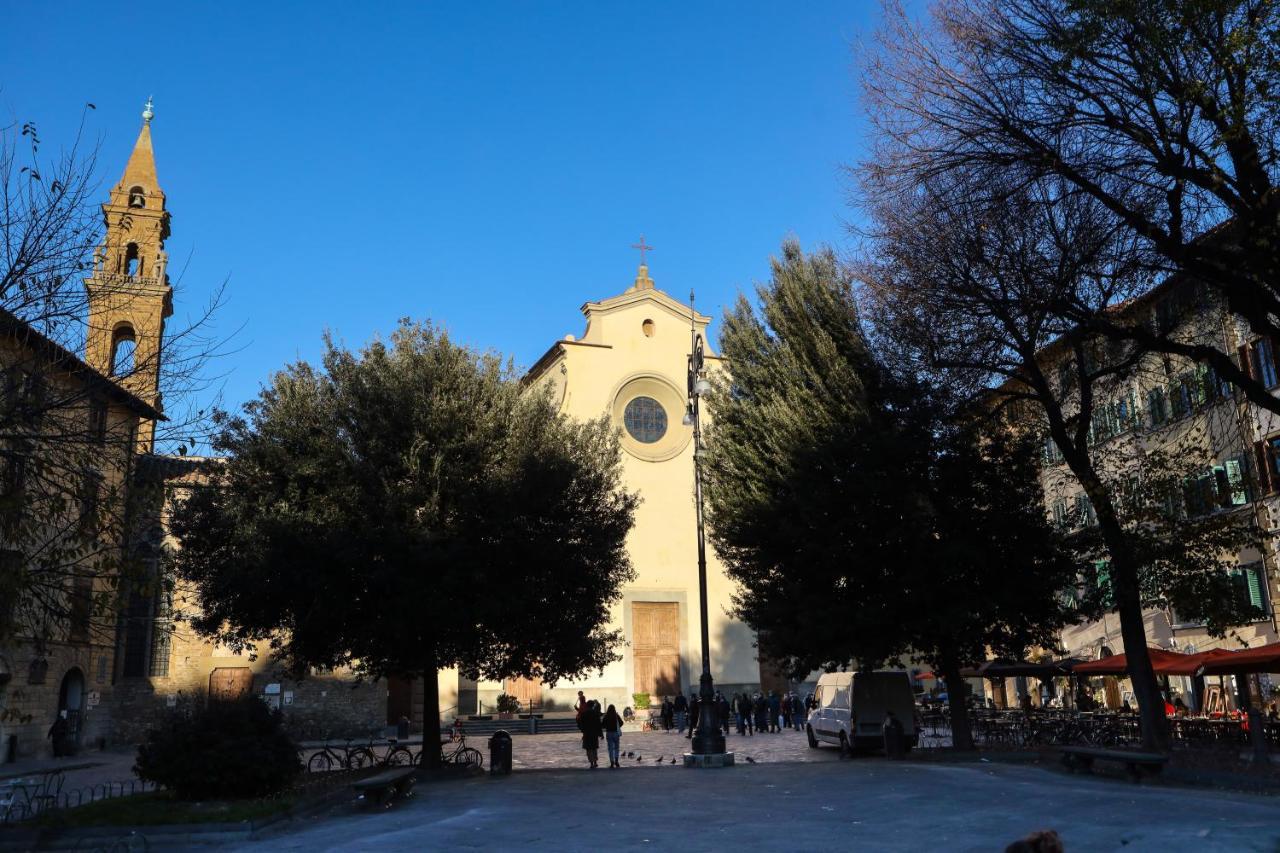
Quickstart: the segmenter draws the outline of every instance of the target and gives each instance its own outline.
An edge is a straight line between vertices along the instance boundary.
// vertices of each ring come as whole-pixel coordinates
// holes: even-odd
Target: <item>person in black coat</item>
[[[602,716],[597,701],[591,700],[582,711],[579,718],[579,723],[582,733],[582,746],[586,752],[590,768],[595,769],[598,765],[598,751],[600,739],[603,735]]]
[[[683,734],[688,720],[688,714],[689,706],[686,697],[682,694],[677,694],[673,704],[675,718],[675,722],[678,733]]]
[[[753,705],[748,694],[744,692],[738,695],[736,701],[736,711],[739,730],[739,734],[754,735]]]
[[[685,738],[691,740],[695,727],[699,726],[700,718],[700,697],[694,692],[689,704],[689,712],[690,718],[688,732]]]
[[[732,716],[730,702],[721,694],[717,693],[717,712],[719,716],[719,722],[726,737],[730,732],[730,721]]]
[[[769,724],[768,720],[769,712],[768,700],[761,694],[757,692],[754,701],[755,724],[757,732],[764,733],[769,730]]]
[[[675,709],[670,697],[664,697],[660,711],[660,718],[663,731],[670,732],[672,728],[675,714]]]

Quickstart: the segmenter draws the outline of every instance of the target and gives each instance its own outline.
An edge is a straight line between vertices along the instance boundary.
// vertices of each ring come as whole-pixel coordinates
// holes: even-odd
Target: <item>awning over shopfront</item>
[[[1202,668],[1195,674],[1210,675],[1221,675],[1243,673],[1273,673],[1280,672],[1280,643],[1274,643],[1263,646],[1235,651],[1218,649],[1203,654]]]
[[[999,660],[985,662],[976,668],[967,668],[960,671],[961,676],[966,678],[975,677],[994,679],[1024,677],[1047,679],[1065,675],[1070,671],[1071,665],[1075,663],[1074,658],[1062,661],[1044,662],[1013,661]]]
[[[1199,655],[1186,655],[1154,648],[1148,648],[1153,668],[1157,674],[1189,674],[1194,672],[1201,662]],[[1111,675],[1122,676],[1128,674],[1127,657],[1123,654],[1117,654],[1094,661],[1087,661],[1075,665],[1072,670],[1073,675],[1100,676]],[[1185,669],[1190,665],[1190,670]]]

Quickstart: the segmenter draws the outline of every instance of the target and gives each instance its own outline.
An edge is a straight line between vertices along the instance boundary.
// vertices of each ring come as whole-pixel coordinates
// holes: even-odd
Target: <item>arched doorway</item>
[[[81,734],[81,727],[85,697],[85,680],[82,671],[77,668],[71,668],[64,676],[61,682],[59,693],[59,716],[67,722],[64,736],[63,749],[64,754],[70,754],[78,750]]]

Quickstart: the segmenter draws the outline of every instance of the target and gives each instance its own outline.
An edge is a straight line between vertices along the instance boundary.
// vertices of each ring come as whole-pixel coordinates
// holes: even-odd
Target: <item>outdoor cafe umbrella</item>
[[[1202,662],[1202,669],[1197,673],[1204,675],[1215,675],[1280,672],[1280,642],[1252,648],[1233,651],[1229,650],[1213,650],[1220,653],[1209,658],[1210,653],[1205,653],[1205,658]]]
[[[1099,660],[1080,663],[1071,668],[1073,675],[1098,676],[1112,675],[1123,676],[1128,674],[1127,659],[1126,654],[1117,654]],[[1193,662],[1198,666],[1200,662],[1197,655],[1186,655],[1155,648],[1147,648],[1153,669],[1158,674],[1177,674],[1176,669],[1184,668]],[[1193,665],[1191,672],[1195,670]]]

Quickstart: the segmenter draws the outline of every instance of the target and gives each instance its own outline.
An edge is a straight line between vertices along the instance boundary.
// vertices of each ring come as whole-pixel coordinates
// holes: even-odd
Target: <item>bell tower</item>
[[[142,114],[143,125],[121,179],[102,206],[106,236],[95,253],[92,274],[86,281],[89,316],[85,359],[88,364],[162,412],[159,385],[165,319],[172,314],[172,290],[167,277],[164,241],[169,235],[170,215],[165,208],[165,196],[158,183],[151,137],[153,105],[149,97]],[[154,440],[154,423],[143,420],[139,430],[139,452],[151,452]]]

